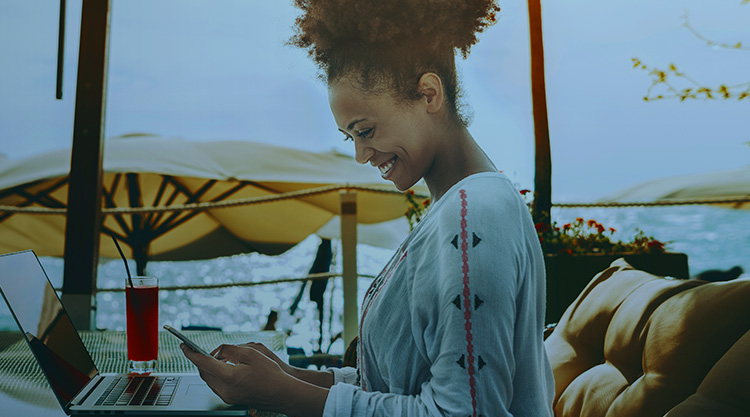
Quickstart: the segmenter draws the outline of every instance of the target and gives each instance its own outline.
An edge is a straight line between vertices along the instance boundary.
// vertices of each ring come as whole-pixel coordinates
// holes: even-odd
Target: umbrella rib
[[[63,202],[48,196],[48,194],[58,189],[66,183],[67,183],[67,177],[62,177],[48,187],[39,191],[38,197],[28,193],[27,189],[42,183],[43,181],[37,181],[29,184],[13,187],[8,193],[4,193],[0,198],[6,197],[13,194],[26,198],[26,201],[18,205],[20,207],[26,207],[36,202],[41,205],[48,208],[66,208],[66,206]],[[0,216],[0,222],[2,222],[14,214],[13,212],[9,212]],[[42,201],[46,197],[50,200]]]
[[[128,194],[129,206],[132,207],[139,207],[143,206],[143,203],[141,191],[138,174],[132,173],[126,173],[126,182]],[[144,214],[136,213],[132,213],[131,216],[132,237],[136,240],[140,240],[143,238],[146,231],[144,228],[143,219]],[[134,243],[142,243],[140,242],[131,242]],[[147,237],[145,240],[148,241]]]
[[[20,189],[17,193],[29,199],[31,203],[35,202],[46,207],[55,208],[65,208],[66,204],[48,195],[52,192],[58,189],[67,182],[67,178],[61,178],[61,179],[47,188],[39,191],[39,192],[36,196],[28,193],[26,187]]]
[[[160,226],[154,230],[155,236],[160,236],[198,215],[201,211],[193,211],[178,219],[175,219],[176,216],[172,216]],[[251,182],[243,181],[211,200],[209,201],[214,202],[221,201],[235,193],[250,184]],[[199,194],[203,194],[209,190],[207,189]],[[207,212],[206,214],[210,216]]]
[[[102,187],[103,197],[105,201],[105,206],[111,208],[115,208],[116,206],[113,197],[119,185],[122,174],[117,172],[114,176],[110,190],[107,190],[106,187]],[[128,227],[126,222],[122,213],[103,213],[104,215],[111,214],[115,220],[119,225],[126,236],[130,236],[132,230]],[[122,240],[127,240],[123,238]]]
[[[165,233],[182,224],[196,216],[202,212],[200,211],[193,211],[169,224],[164,223],[158,228],[154,230],[156,236],[160,236]],[[214,202],[221,201],[227,197],[235,193],[250,184],[247,182],[241,182],[241,183],[211,200],[209,202]],[[209,212],[203,213],[213,218],[218,222]]]
[[[160,236],[178,225],[183,223],[196,215],[196,212],[190,212],[183,216],[184,212],[174,212],[163,222],[153,230],[154,236]],[[179,183],[173,178],[171,178],[177,190],[182,191],[187,197],[187,204],[193,203],[199,201],[199,198],[206,193],[216,184],[217,180],[208,180],[194,193]]]
[[[174,191],[171,194],[167,200],[165,205],[168,206],[172,204],[181,193],[189,196],[190,195],[189,191],[183,186],[176,181],[172,176],[168,175],[163,175],[165,186],[170,184],[174,187]],[[152,228],[167,214],[164,212],[158,212],[160,213],[155,213],[155,215],[152,219]]]
[[[164,194],[166,190],[167,186],[167,181],[166,177],[162,174],[160,184],[156,194],[153,201],[152,206],[157,206]],[[153,228],[158,221],[157,217],[161,217],[156,213],[148,213],[145,221],[149,228]]]

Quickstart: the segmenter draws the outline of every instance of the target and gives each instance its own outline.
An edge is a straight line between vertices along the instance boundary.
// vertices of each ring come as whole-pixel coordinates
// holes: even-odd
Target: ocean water
[[[160,325],[169,324],[175,327],[193,325],[218,327],[226,331],[244,331],[259,330],[265,325],[268,314],[273,310],[278,312],[277,329],[288,331],[287,345],[301,348],[308,354],[318,349],[339,355],[346,349],[341,340],[331,343],[331,338],[342,330],[343,293],[341,278],[330,280],[324,297],[323,342],[319,347],[319,321],[315,303],[309,301],[307,289],[296,313],[290,314],[289,308],[300,289],[301,283],[290,283],[209,290],[160,291]],[[577,218],[592,219],[617,230],[614,239],[631,239],[638,229],[667,244],[667,250],[687,253],[691,275],[710,269],[727,269],[738,264],[745,272],[742,278],[750,278],[750,212],[713,207],[684,206],[680,207],[553,209],[553,220],[561,225]],[[159,277],[161,286],[243,282],[251,282],[305,276],[315,256],[319,239],[313,235],[283,255],[271,257],[256,254],[240,255],[203,261],[179,262],[153,262],[148,264],[148,274]],[[97,327],[118,330],[125,329],[124,292],[104,292],[97,295]],[[364,275],[376,276],[394,251],[360,244],[358,251],[358,272]],[[98,283],[99,288],[123,287],[125,274],[121,260],[103,260],[99,266]],[[63,261],[58,258],[41,258],[42,263],[55,287],[62,285]],[[17,329],[4,303],[0,303],[0,329]],[[360,303],[373,278],[361,277],[358,281]],[[340,249],[335,241],[333,269],[340,272],[342,262]]]

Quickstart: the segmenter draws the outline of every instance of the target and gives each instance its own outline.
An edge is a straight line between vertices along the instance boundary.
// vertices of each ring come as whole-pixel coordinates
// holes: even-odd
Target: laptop
[[[124,415],[162,415],[249,416],[249,409],[245,406],[227,405],[214,393],[197,374],[103,374],[98,371],[34,252],[28,251],[0,255],[0,291],[65,413],[69,415],[113,414]]]

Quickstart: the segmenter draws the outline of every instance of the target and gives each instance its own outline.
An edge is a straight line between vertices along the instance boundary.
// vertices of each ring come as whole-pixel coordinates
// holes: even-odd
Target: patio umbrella
[[[600,203],[653,203],[651,205],[709,204],[740,209],[750,209],[750,166],[743,169],[725,171],[702,174],[697,174],[659,179],[639,184],[601,199]]]
[[[236,141],[198,142],[147,135],[130,135],[107,140],[104,161],[102,233],[115,236],[127,245],[126,255],[135,259],[141,272],[147,260],[195,260],[255,251],[266,254],[280,254],[335,219],[341,208],[338,190],[346,187],[357,190],[358,223],[371,224],[402,217],[406,208],[406,199],[392,184],[384,182],[375,169],[357,164],[351,157],[334,152],[315,153],[252,142]],[[19,160],[0,162],[0,205],[41,210],[48,214],[51,208],[63,215],[66,205],[70,150],[59,150]],[[65,216],[0,209],[0,253],[32,248],[41,256],[63,256]],[[115,258],[119,256],[110,238],[101,239],[100,256]],[[132,210],[145,207],[160,207],[168,210],[156,212]],[[426,187],[418,187],[418,191],[426,194]],[[333,237],[329,230],[324,237]]]

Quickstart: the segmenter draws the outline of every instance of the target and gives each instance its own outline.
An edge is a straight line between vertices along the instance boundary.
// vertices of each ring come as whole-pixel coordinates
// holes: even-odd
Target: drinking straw
[[[134,290],[134,286],[128,264],[123,252],[115,236],[111,236],[123,261],[124,262],[131,290]]]

